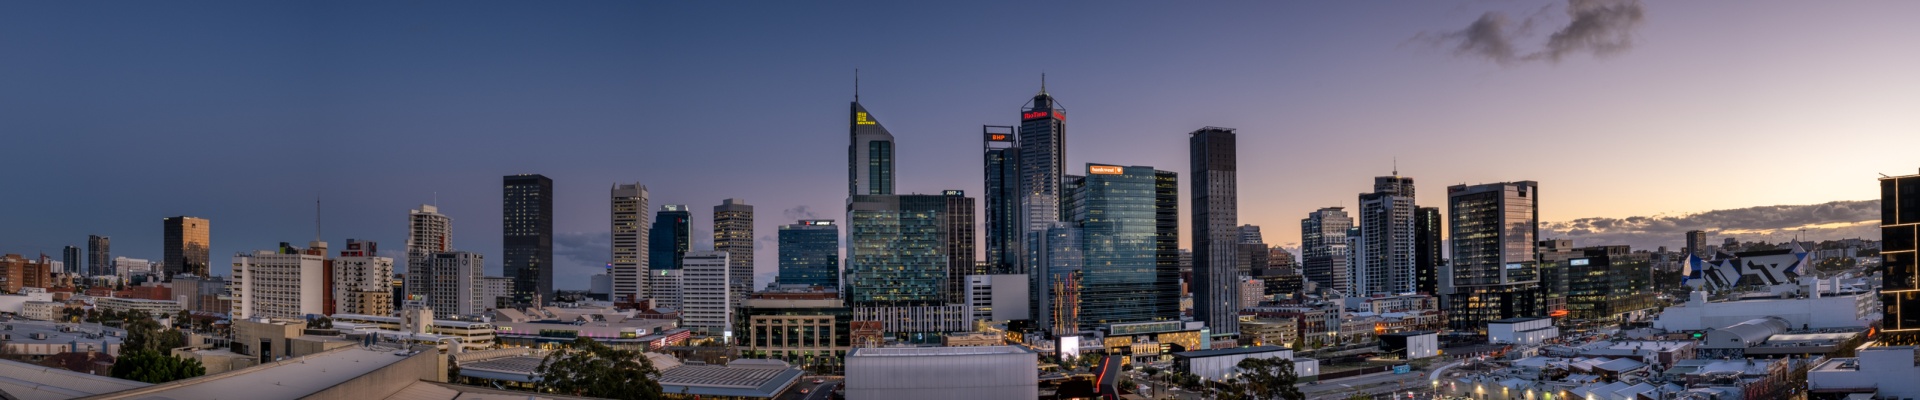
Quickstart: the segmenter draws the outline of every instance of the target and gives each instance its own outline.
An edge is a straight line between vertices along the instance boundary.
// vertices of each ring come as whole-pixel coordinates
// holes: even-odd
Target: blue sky
[[[1622,30],[1632,45],[1603,55],[1577,50],[1558,61],[1501,62],[1457,50],[1463,30],[1495,11],[1511,22],[1503,35],[1521,54],[1540,51],[1571,18],[1561,2],[1425,2],[1200,4],[1073,2],[978,3],[276,2],[32,2],[0,3],[0,174],[12,192],[0,200],[0,252],[54,254],[94,233],[115,237],[115,255],[158,259],[161,217],[189,214],[212,219],[214,258],[314,238],[314,199],[324,203],[324,240],[369,239],[394,252],[403,246],[406,210],[435,200],[454,221],[454,246],[499,258],[500,175],[541,172],[557,181],[556,230],[565,244],[557,286],[577,289],[604,259],[608,188],[618,181],[648,184],[655,204],[690,204],[697,236],[709,235],[710,207],[734,196],[757,206],[761,274],[774,271],[772,237],[778,225],[803,216],[843,219],[846,111],[854,68],[861,69],[862,103],[898,137],[900,191],[980,190],[977,126],[1010,123],[1046,72],[1049,89],[1069,111],[1068,162],[1149,165],[1186,174],[1185,133],[1205,125],[1235,127],[1241,132],[1241,222],[1262,225],[1272,244],[1297,243],[1298,220],[1317,207],[1347,205],[1398,160],[1400,173],[1418,178],[1424,206],[1443,206],[1445,184],[1540,180],[1545,220],[1687,213],[1754,206],[1873,199],[1875,173],[1904,174],[1919,166],[1904,150],[1920,145],[1920,54],[1912,44],[1920,2],[1633,2],[1644,16]]]

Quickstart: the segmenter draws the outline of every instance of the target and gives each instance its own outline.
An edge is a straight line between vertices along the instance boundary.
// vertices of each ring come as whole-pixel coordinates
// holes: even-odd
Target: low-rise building
[[[836,293],[829,292],[807,293],[778,292],[763,292],[750,295],[743,310],[747,326],[739,335],[743,337],[742,357],[780,359],[812,371],[830,372],[842,370],[845,353],[850,349],[851,333],[849,326],[852,319],[850,311]]]
[[[1296,375],[1302,378],[1319,376],[1319,361],[1311,359],[1294,359],[1292,350],[1275,346],[1250,347],[1173,353],[1175,369],[1207,380],[1222,381],[1240,374],[1238,363],[1245,359],[1256,358],[1271,358],[1288,359],[1294,362]]]
[[[344,333],[355,334],[373,334],[385,337],[397,337],[404,336],[420,340],[428,340],[437,343],[444,339],[460,343],[464,349],[473,350],[492,347],[496,341],[496,332],[492,323],[483,321],[454,320],[426,318],[427,324],[422,327],[412,327],[412,319],[395,316],[384,316],[353,314],[337,314],[332,317],[334,328]]]
[[[1854,357],[1828,359],[1811,368],[1807,374],[1808,389],[1811,399],[1854,399],[1864,396],[1868,398],[1920,398],[1920,371],[1920,356],[1916,355],[1917,346],[1874,346],[1861,348]]]
[[[1292,348],[1299,337],[1299,331],[1298,320],[1294,318],[1278,317],[1261,317],[1243,314],[1240,318],[1240,324],[1241,330],[1240,341],[1242,345],[1253,346],[1281,346]]]
[[[925,400],[1024,399],[1038,398],[1037,354],[1018,346],[985,346],[981,347],[891,347],[857,348],[848,354],[845,393],[848,400],[910,399]]]
[[[1489,321],[1487,325],[1488,342],[1493,343],[1520,344],[1538,344],[1550,339],[1559,337],[1559,331],[1553,324],[1553,319],[1544,317],[1522,317]]]
[[[30,301],[23,304],[22,310],[19,315],[24,318],[28,319],[44,321],[52,321],[62,316],[64,311],[67,307],[66,303],[51,301]]]
[[[183,309],[178,302],[171,300],[155,300],[130,298],[104,297],[94,299],[94,305],[102,310],[122,313],[132,311],[140,311],[152,316],[164,316],[176,314]]]

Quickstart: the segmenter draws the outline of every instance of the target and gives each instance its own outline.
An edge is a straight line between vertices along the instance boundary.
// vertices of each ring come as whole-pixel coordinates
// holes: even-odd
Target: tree
[[[640,351],[616,349],[586,337],[578,337],[569,346],[549,353],[535,372],[541,377],[534,387],[536,391],[578,396],[623,399],[663,399],[662,388],[658,381],[660,373]]]
[[[315,329],[333,329],[333,320],[329,317],[322,316],[318,318],[313,321],[312,326]]]
[[[161,354],[166,354],[175,348],[185,347],[185,337],[178,330],[164,329],[154,319],[143,317],[128,320],[124,328],[127,332],[127,338],[123,343],[122,352],[135,351],[151,351]]]
[[[1374,398],[1373,396],[1366,394],[1358,393],[1354,393],[1347,398],[1347,400],[1373,400]]]
[[[1303,400],[1307,397],[1296,386],[1298,378],[1295,372],[1295,365],[1291,360],[1276,358],[1249,358],[1242,360],[1236,365],[1241,372],[1241,377],[1253,394],[1254,399],[1267,399]]]
[[[118,358],[112,366],[111,375],[118,378],[156,384],[205,375],[205,368],[199,361],[174,357],[150,350],[143,349],[128,353],[122,353],[122,357]]]

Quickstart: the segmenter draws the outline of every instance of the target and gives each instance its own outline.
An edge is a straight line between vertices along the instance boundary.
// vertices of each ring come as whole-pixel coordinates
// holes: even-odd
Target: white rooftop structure
[[[0,397],[23,400],[62,400],[151,386],[147,383],[70,371],[60,368],[48,367],[12,361],[0,360]]]

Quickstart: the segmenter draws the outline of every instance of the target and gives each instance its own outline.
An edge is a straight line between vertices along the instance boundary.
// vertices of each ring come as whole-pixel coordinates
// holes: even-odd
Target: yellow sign
[[[1088,170],[1088,174],[1107,174],[1111,175],[1124,174],[1123,168],[1118,166],[1098,165],[1089,165]]]
[[[855,125],[874,125],[877,123],[869,119],[868,113],[864,112],[856,112],[856,116]]]

